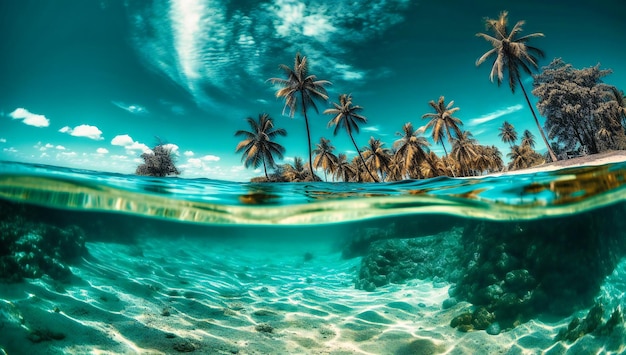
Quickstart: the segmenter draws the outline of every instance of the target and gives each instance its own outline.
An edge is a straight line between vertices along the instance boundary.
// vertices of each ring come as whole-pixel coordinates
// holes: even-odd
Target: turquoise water
[[[626,349],[626,335],[622,313],[626,288],[626,188],[626,163],[527,174],[468,179],[438,179],[379,184],[311,183],[256,184],[197,179],[151,178],[15,163],[1,162],[0,175],[0,354],[162,353],[192,352],[212,354],[315,354],[620,353]]]

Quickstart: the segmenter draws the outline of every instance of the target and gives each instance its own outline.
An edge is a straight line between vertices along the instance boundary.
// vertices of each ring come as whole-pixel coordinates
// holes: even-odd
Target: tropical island
[[[295,156],[293,163],[277,164],[284,156],[286,149],[278,140],[288,132],[276,126],[274,119],[266,113],[259,114],[258,118],[246,117],[248,129],[238,129],[234,135],[242,138],[234,150],[242,155],[242,162],[246,168],[262,168],[263,176],[253,178],[252,182],[292,182],[315,181],[370,182],[388,182],[409,179],[423,179],[441,176],[460,177],[479,176],[540,166],[544,164],[611,151],[626,149],[626,97],[623,91],[602,81],[612,70],[596,66],[578,69],[556,57],[536,75],[532,71],[539,69],[538,60],[545,57],[544,51],[528,43],[534,38],[543,37],[542,33],[522,34],[525,21],[518,21],[513,27],[509,27],[508,12],[502,11],[498,18],[485,20],[487,32],[475,35],[487,41],[492,47],[475,61],[478,67],[489,61],[491,65],[489,78],[499,86],[506,81],[513,94],[519,86],[529,108],[546,154],[538,153],[536,135],[529,130],[519,133],[511,122],[504,121],[497,133],[502,142],[509,145],[508,164],[503,160],[503,154],[498,147],[480,144],[469,130],[463,130],[463,120],[456,115],[460,108],[443,96],[429,102],[432,111],[423,114],[419,123],[407,122],[394,134],[399,138],[389,144],[373,137],[360,147],[355,138],[360,126],[367,122],[363,107],[355,103],[351,94],[342,94],[321,113],[331,118],[327,124],[335,136],[341,133],[348,135],[357,153],[351,160],[346,153],[335,153],[335,148],[329,138],[320,137],[314,148],[310,132],[310,108],[319,115],[321,105],[330,102],[326,89],[332,82],[319,79],[309,71],[309,58],[297,53],[292,67],[284,64],[278,66],[285,76],[267,79],[277,90],[274,96],[284,100],[283,114],[287,113],[292,119],[297,113],[303,116],[307,133],[308,160]],[[158,176],[179,175],[172,154],[160,142],[150,154],[141,155],[145,162],[137,170],[136,174]],[[536,108],[546,121],[542,128],[522,79],[523,74],[532,76],[533,81],[531,94],[537,98]],[[441,145],[445,155],[439,156],[430,149],[434,145]],[[316,173],[321,171],[324,175],[322,180]]]

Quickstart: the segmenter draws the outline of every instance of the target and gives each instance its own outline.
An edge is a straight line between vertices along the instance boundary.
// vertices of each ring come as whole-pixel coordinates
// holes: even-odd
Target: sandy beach
[[[491,174],[488,176],[499,176],[504,174],[508,175],[515,174],[524,174],[548,171],[552,171],[567,168],[586,166],[596,166],[614,163],[618,163],[626,161],[626,151],[609,151],[601,153],[574,158],[555,162],[547,163],[532,168],[509,171],[503,173]]]

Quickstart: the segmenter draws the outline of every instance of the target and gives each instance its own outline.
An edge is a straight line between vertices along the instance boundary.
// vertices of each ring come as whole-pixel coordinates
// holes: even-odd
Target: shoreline
[[[545,163],[535,167],[489,174],[480,176],[477,178],[490,177],[524,174],[528,174],[553,171],[568,168],[587,166],[596,166],[614,163],[626,162],[626,151],[617,151],[610,151],[564,160],[560,160],[556,162]]]

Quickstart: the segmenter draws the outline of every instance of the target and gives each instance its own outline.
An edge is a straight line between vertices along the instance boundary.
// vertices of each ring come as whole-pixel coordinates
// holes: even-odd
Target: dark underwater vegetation
[[[622,353],[626,347],[622,296],[626,291],[626,205],[624,201],[625,163],[560,170],[553,172],[471,179],[439,179],[380,184],[311,183],[265,184],[237,183],[208,180],[162,179],[111,174],[14,163],[1,163],[0,186],[0,347],[5,353],[166,353],[194,351],[200,353],[395,353],[571,353]]]

